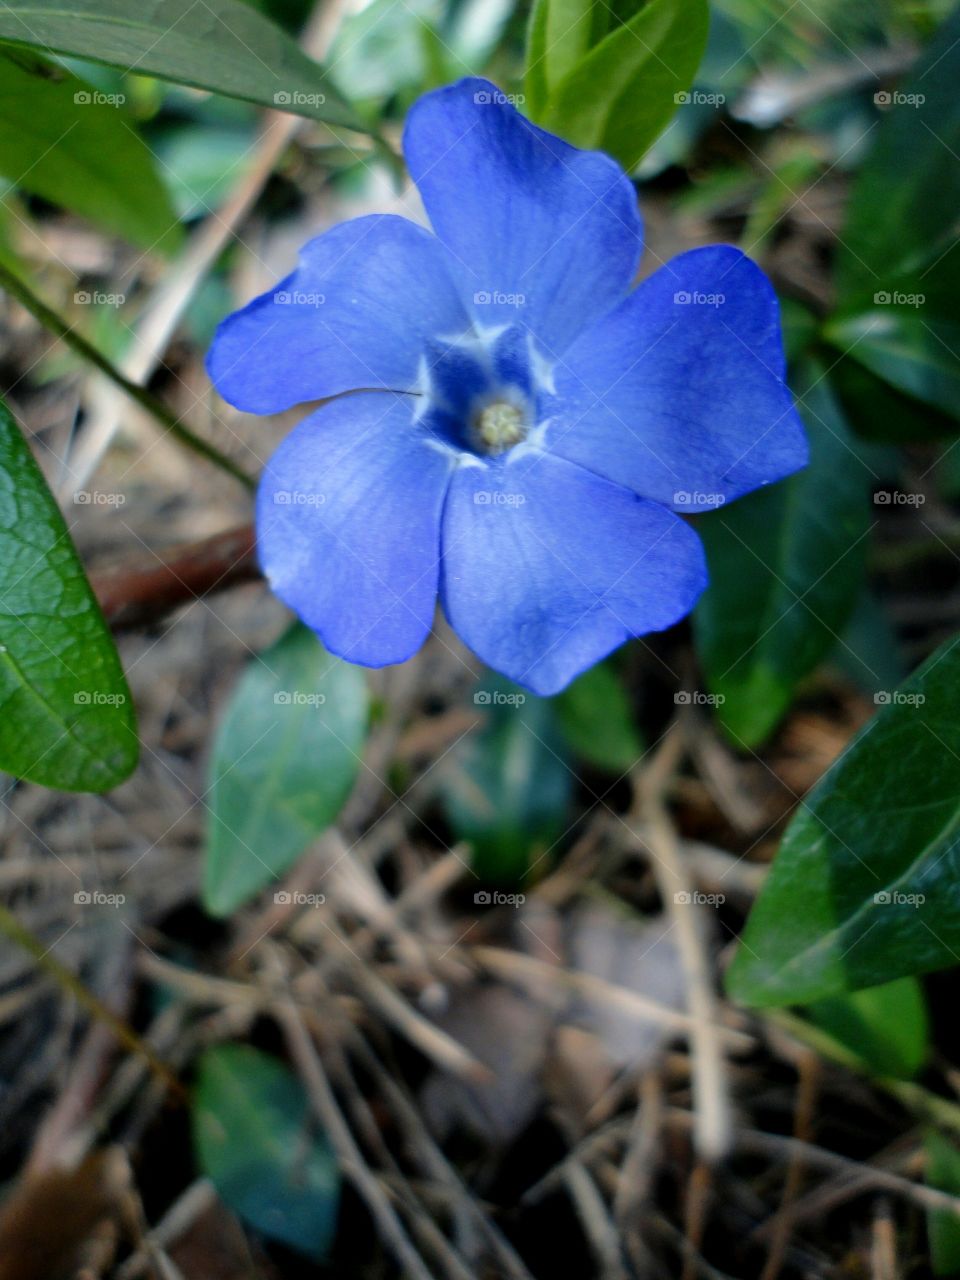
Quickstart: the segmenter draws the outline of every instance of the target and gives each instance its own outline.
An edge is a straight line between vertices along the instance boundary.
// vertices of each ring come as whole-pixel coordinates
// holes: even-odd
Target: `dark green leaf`
[[[960,419],[960,326],[925,314],[923,303],[909,308],[882,306],[849,318],[831,321],[825,333],[846,355],[862,364],[876,376],[891,384],[905,395],[924,402]]]
[[[13,0],[0,6],[0,40],[84,58],[329,122],[363,129],[362,123],[337,93],[324,69],[307,57],[289,36],[241,0],[142,0],[134,6],[127,0]]]
[[[929,1052],[929,1026],[924,992],[916,978],[904,977],[883,985],[829,997],[808,1007],[807,1012],[812,1021],[858,1057],[875,1075],[905,1079],[914,1077],[924,1064]]]
[[[843,355],[831,364],[830,383],[852,428],[863,438],[879,443],[909,443],[927,440],[958,431],[957,419],[904,393],[871,371],[852,356]]]
[[[0,172],[16,186],[84,216],[101,227],[143,247],[171,251],[179,241],[178,218],[156,173],[151,154],[121,102],[83,82],[65,70],[27,53],[10,49],[0,56]]]
[[[946,1210],[930,1210],[927,1214],[927,1226],[933,1270],[939,1276],[956,1276],[960,1271],[960,1218]],[[960,1152],[954,1144],[935,1130],[930,1129],[925,1136],[926,1171],[925,1180],[927,1185],[960,1197]]]
[[[0,402],[0,709],[0,770],[64,791],[103,791],[120,783],[136,765],[138,749],[132,704],[119,659],[60,512],[29,449],[6,408]]]
[[[634,723],[629,699],[619,678],[608,665],[600,664],[587,671],[556,697],[555,702],[559,725],[571,749],[583,759],[600,768],[619,773],[629,771],[643,754],[643,745]]]
[[[532,114],[538,123],[581,147],[604,149],[631,170],[665,126],[691,84],[707,43],[708,7],[706,0],[650,0],[621,24],[615,26],[584,54],[578,56],[588,38],[586,16],[578,19],[573,29],[555,47],[549,45],[549,31],[563,29],[563,13],[590,8],[573,0],[548,0],[546,12],[532,16],[528,79]],[[557,77],[550,76],[550,57],[559,58]],[[557,23],[551,23],[550,5],[559,3]]]
[[[368,709],[366,687],[361,669],[328,655],[312,632],[298,625],[249,665],[238,683],[215,738],[212,755],[204,881],[204,904],[211,915],[226,916],[285,872],[312,840],[334,821],[357,774],[366,730]]]
[[[881,709],[806,799],[789,826],[767,882],[750,917],[728,980],[731,995],[750,1005],[805,1003],[839,991],[861,988],[955,964],[960,944],[960,902],[956,889],[960,868],[960,637],[945,644],[900,690],[875,694]]]
[[[718,699],[717,716],[734,741],[752,748],[769,734],[790,705],[796,689],[838,641],[857,602],[862,582],[870,515],[866,492],[871,474],[859,458],[835,400],[825,383],[808,370],[798,382],[802,412],[810,440],[812,461],[805,471],[708,515],[698,526],[707,550],[711,582],[694,614],[697,644],[710,691]]]
[[[340,1174],[330,1145],[311,1119],[307,1097],[297,1077],[277,1060],[251,1046],[221,1045],[207,1049],[200,1059],[191,1119],[194,1146],[199,1167],[210,1178],[224,1202],[257,1231],[316,1259],[324,1257],[335,1235],[340,1191]]]
[[[960,70],[960,8],[955,8],[921,56],[909,80],[888,96],[890,101],[875,132],[874,147],[861,169],[850,200],[838,257],[841,303],[846,310],[858,301],[868,305],[877,290],[919,292],[929,296],[947,286],[946,304],[955,307],[955,285],[960,277],[960,163],[960,95],[956,94]]]
[[[552,699],[539,698],[505,681],[492,680],[482,683],[474,694],[479,730],[465,739],[452,755],[444,777],[443,799],[447,817],[457,837],[473,844],[473,867],[483,879],[507,883],[519,881],[563,832],[571,793],[572,776]]]

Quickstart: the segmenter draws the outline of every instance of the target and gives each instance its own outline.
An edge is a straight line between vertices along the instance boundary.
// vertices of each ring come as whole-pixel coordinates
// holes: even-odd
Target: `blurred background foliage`
[[[263,107],[300,112],[307,124],[282,154],[255,207],[258,224],[292,240],[321,206],[326,222],[406,198],[398,145],[406,110],[422,92],[470,73],[489,75],[537,121],[581,145],[607,148],[631,171],[651,233],[644,273],[692,243],[734,242],[769,271],[781,299],[790,382],[811,438],[811,467],[786,482],[695,519],[708,551],[712,581],[686,634],[626,646],[554,699],[540,699],[490,675],[425,697],[477,717],[475,730],[453,744],[429,813],[451,845],[468,849],[484,893],[535,884],[577,841],[591,812],[609,798],[627,809],[627,776],[674,715],[713,718],[736,761],[762,764],[787,741],[791,711],[825,708],[841,739],[792,822],[730,974],[731,992],[746,1005],[802,1005],[821,1051],[886,1082],[898,1100],[934,1054],[925,994],[915,976],[954,963],[959,945],[956,832],[960,810],[960,661],[952,654],[960,618],[960,95],[960,13],[946,0],[852,4],[839,0],[656,0],[589,5],[570,0],[378,0],[349,6],[321,73],[296,44],[314,8],[307,0],[219,0],[238,38],[214,48],[201,9],[187,5],[175,32],[152,30],[149,6],[132,46],[119,0],[87,6],[63,29],[52,5],[36,4],[34,41],[0,9],[0,265],[64,313],[66,326],[110,361],[123,362],[153,292],[198,229],[217,217],[257,160]],[[250,661],[227,700],[206,764],[203,905],[212,918],[231,917],[289,871],[343,810],[370,734],[390,713],[355,669],[333,661],[297,626]],[[309,1106],[301,1085],[270,1053],[223,1045],[206,1050],[193,1115],[196,1158],[228,1203],[258,1231],[316,1258],[331,1245],[340,1179],[324,1135],[313,1134],[303,1149],[307,1178],[298,1184],[289,1156]],[[191,298],[176,336],[194,373],[216,325],[252,279],[250,245],[231,239]],[[38,782],[97,791],[133,767],[129,709],[88,708],[83,739],[115,763],[84,769],[73,760]],[[4,412],[5,467],[30,489],[48,540],[59,537],[58,515]],[[84,367],[76,346],[44,348],[28,370],[32,388],[51,387]],[[960,1157],[932,1127],[926,1137],[931,1185],[960,1191]],[[934,936],[909,902],[878,919],[869,944],[857,947],[877,894],[921,895],[936,908]],[[960,1248],[952,1215],[928,1210],[936,1271],[955,1274]],[[275,698],[302,686],[324,693],[324,719],[299,706],[271,737]],[[90,617],[90,655],[116,690],[126,689],[108,636]],[[62,262],[56,234],[79,224],[124,247],[107,255],[91,242]],[[88,600],[73,556],[55,566],[61,583]],[[0,730],[4,768],[21,774],[20,741]],[[43,711],[25,703],[19,727],[43,733]],[[389,759],[386,770],[402,796],[410,761]],[[826,768],[856,728],[863,733],[833,769]]]

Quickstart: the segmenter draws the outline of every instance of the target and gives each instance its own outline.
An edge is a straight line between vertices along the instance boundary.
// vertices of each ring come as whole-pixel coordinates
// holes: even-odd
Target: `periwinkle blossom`
[[[636,194],[625,174],[606,154],[579,150],[529,123],[492,84],[470,78],[423,96],[408,114],[403,151],[434,230],[393,215],[366,216],[336,226],[306,244],[293,274],[222,323],[208,358],[209,372],[224,398],[242,410],[265,415],[333,396],[293,430],[270,459],[260,483],[256,514],[261,562],[273,589],[337,656],[372,667],[401,662],[418,650],[432,626],[437,598],[454,630],[485,663],[539,694],[553,694],[628,638],[669,627],[689,612],[708,580],[701,540],[680,514],[719,505],[798,470],[808,457],[803,431],[787,389],[776,299],[762,271],[733,247],[713,246],[682,253],[634,288],[642,244]]]

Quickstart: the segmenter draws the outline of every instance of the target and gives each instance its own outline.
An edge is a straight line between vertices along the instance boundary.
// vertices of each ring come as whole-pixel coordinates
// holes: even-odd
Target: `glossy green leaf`
[[[485,881],[509,883],[521,880],[564,831],[574,778],[567,763],[567,748],[558,724],[554,700],[539,698],[506,681],[493,678],[480,684],[473,695],[478,727],[453,751],[445,769],[442,796],[445,812],[456,837],[472,843],[474,868]]]
[[[830,383],[851,426],[858,435],[869,441],[888,444],[919,442],[958,432],[957,419],[904,393],[870,370],[852,356],[842,355],[831,364]]]
[[[927,1227],[933,1271],[938,1276],[956,1276],[960,1271],[960,1218],[946,1210],[929,1210],[927,1214]],[[927,1185],[960,1197],[960,1149],[938,1131],[931,1129],[926,1134],[924,1144],[926,1161],[925,1180]]]
[[[834,320],[827,326],[826,334],[840,350],[907,396],[924,402],[960,419],[960,325],[928,315],[923,304],[908,308],[881,306],[849,318]]]
[[[78,558],[66,524],[27,445],[7,409],[0,405],[0,770],[63,791],[104,791],[120,783],[136,766],[138,747],[132,702],[115,647]]]
[[[956,300],[960,286],[960,163],[960,98],[955,90],[960,73],[960,9],[955,9],[921,56],[909,80],[886,94],[886,109],[875,131],[875,141],[851,194],[846,224],[838,246],[839,318],[831,322],[826,332],[835,345],[889,385],[955,418],[960,418],[960,327],[956,322]],[[898,438],[910,438],[902,427]]]
[[[315,838],[335,820],[358,772],[368,719],[367,692],[362,670],[327,654],[313,633],[298,624],[247,667],[236,687],[215,738],[211,762],[203,894],[206,910],[216,916],[226,916],[284,873]]]
[[[866,493],[872,474],[860,459],[828,385],[810,368],[799,379],[800,406],[811,445],[811,462],[803,472],[708,515],[698,524],[707,552],[711,581],[694,614],[697,645],[709,689],[717,699],[717,716],[735,743],[752,748],[768,736],[788,708],[799,685],[836,644],[855,608],[862,584],[871,514]]]
[[[960,727],[960,637],[954,637],[898,690],[875,694],[880,710],[803,802],[789,826],[769,876],[750,917],[728,979],[729,992],[740,1002],[753,1005],[805,1003],[839,991],[858,989],[955,964],[960,944]]]
[[[706,46],[709,18],[707,0],[650,0],[636,11],[629,5],[629,17],[599,38],[598,11],[609,8],[570,0],[548,0],[534,11],[531,23],[527,81],[531,115],[540,124],[581,147],[602,149],[617,158],[627,169],[632,169],[659,135],[689,89]]]
[[[805,1010],[813,1022],[858,1057],[874,1075],[910,1080],[924,1066],[929,1053],[929,1023],[924,992],[918,980],[912,977],[905,977],[882,985],[829,997],[810,1006]]]
[[[13,0],[0,6],[0,40],[79,57],[333,123],[361,129],[363,125],[339,95],[323,68],[306,56],[291,37],[241,0],[142,0],[134,6],[126,0]]]
[[[955,8],[922,54],[908,79],[887,95],[887,106],[874,133],[874,145],[859,173],[848,206],[848,216],[838,248],[838,268],[841,303],[845,309],[859,301],[867,305],[878,290],[920,292],[930,298],[942,290],[949,308],[960,276],[960,242],[957,235],[960,204],[960,95],[956,94],[960,71],[960,9]]]
[[[228,1044],[208,1048],[200,1058],[191,1114],[193,1141],[198,1167],[212,1181],[223,1201],[254,1229],[313,1258],[323,1258],[335,1235],[340,1193],[340,1175],[332,1148],[311,1117],[308,1099],[298,1078],[275,1058],[249,1046]]]
[[[143,247],[170,251],[180,240],[177,216],[156,171],[153,158],[123,105],[65,70],[32,54],[10,48],[0,56],[0,174],[25,191],[80,214],[105,229]]]
[[[571,749],[584,760],[602,769],[620,773],[630,770],[643,754],[643,744],[634,722],[629,698],[621,681],[609,665],[598,664],[570,684],[555,700],[559,726]]]

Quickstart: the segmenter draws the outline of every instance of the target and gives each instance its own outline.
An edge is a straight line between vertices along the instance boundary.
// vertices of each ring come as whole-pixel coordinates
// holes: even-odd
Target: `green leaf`
[[[873,373],[852,356],[845,355],[833,362],[830,372],[830,382],[852,427],[860,437],[879,443],[912,443],[958,432],[957,419],[900,391],[889,382]]]
[[[237,685],[214,741],[210,773],[207,840],[203,886],[204,906],[213,916],[226,916],[284,873],[308,846],[336,818],[358,771],[368,718],[367,690],[361,670],[327,654],[313,633],[298,624],[248,666]]]
[[[576,57],[587,38],[587,17],[578,17],[575,28],[555,46],[549,46],[549,31],[563,29],[563,13],[587,8],[573,0],[548,0],[546,13],[533,13],[528,78],[532,114],[538,123],[580,147],[602,149],[617,158],[628,170],[634,167],[665,126],[691,84],[706,46],[709,16],[706,0],[651,0],[595,43],[583,56]],[[551,58],[558,59],[559,76],[552,80],[550,74]],[[559,3],[555,22],[551,6]]]
[[[275,1058],[247,1045],[221,1045],[208,1048],[200,1058],[191,1114],[193,1142],[198,1166],[214,1185],[225,1203],[256,1230],[317,1260],[325,1256],[335,1236],[340,1192],[340,1175],[332,1148],[311,1119],[308,1099],[297,1077]]]
[[[960,868],[960,637],[952,638],[898,690],[874,695],[881,709],[807,797],[790,824],[768,878],[746,926],[741,947],[727,978],[733,998],[750,1005],[805,1003],[842,990],[853,990],[954,964],[960,945],[960,904],[956,889]]]
[[[891,100],[875,133],[875,144],[862,167],[850,199],[846,224],[838,247],[839,317],[827,326],[827,336],[845,353],[901,392],[960,419],[960,327],[956,323],[956,300],[960,286],[960,103],[955,87],[960,76],[960,7],[944,23],[919,60],[909,81],[887,96]]]
[[[0,6],[0,40],[95,61],[321,120],[367,131],[352,109],[344,103],[324,70],[304,54],[290,37],[242,0],[145,0],[133,6],[127,0],[13,0]]]
[[[853,1053],[876,1075],[910,1080],[925,1064],[929,1051],[929,1025],[924,992],[916,978],[905,977],[882,985],[826,998],[808,1007],[806,1012],[814,1023]]]
[[[122,106],[65,70],[33,55],[9,50],[0,56],[0,173],[20,188],[80,214],[111,233],[117,234],[142,247],[170,251],[179,243],[180,231],[175,213],[154,167],[152,155]]]
[[[28,447],[6,407],[0,402],[0,716],[0,769],[23,779],[67,791],[104,791],[120,783],[133,769],[139,756],[132,703],[116,649],[72,543],[68,528]]]
[[[960,1218],[946,1210],[927,1210],[927,1227],[933,1271],[937,1276],[956,1276],[960,1271]],[[926,1133],[924,1142],[926,1161],[925,1182],[929,1186],[956,1196],[960,1195],[960,1150],[936,1130],[931,1129]]]
[[[453,754],[443,777],[442,799],[445,812],[456,837],[472,844],[474,869],[485,881],[509,883],[521,880],[564,831],[573,782],[553,700],[536,697],[505,680],[484,681],[474,693],[479,730],[463,740]]]
[[[960,9],[955,8],[921,55],[909,80],[901,85],[874,132],[875,143],[859,173],[848,207],[848,217],[838,249],[838,268],[841,302],[846,309],[858,299],[867,303],[876,291],[899,288],[931,296],[942,291],[947,309],[955,305],[956,286],[960,279],[960,163],[960,95],[955,91],[960,74]]]
[[[825,334],[840,350],[907,396],[924,402],[960,419],[960,326],[925,314],[923,303],[908,309],[885,305],[849,318],[837,319],[826,325]]]
[[[717,698],[717,716],[734,742],[751,748],[767,738],[789,706],[797,688],[835,645],[855,607],[863,580],[870,511],[866,495],[870,473],[859,458],[833,395],[810,367],[799,380],[800,407],[810,439],[811,461],[807,469],[779,484],[761,490],[705,517],[699,525],[707,552],[711,581],[694,614],[696,641],[710,691]]]
[[[621,774],[630,770],[643,754],[643,744],[634,722],[629,699],[620,680],[609,665],[599,664],[582,675],[554,699],[560,728],[571,749],[584,760],[602,769]]]

